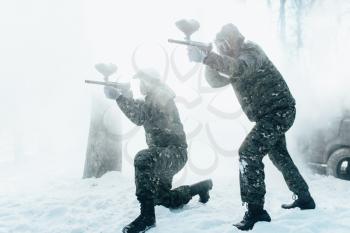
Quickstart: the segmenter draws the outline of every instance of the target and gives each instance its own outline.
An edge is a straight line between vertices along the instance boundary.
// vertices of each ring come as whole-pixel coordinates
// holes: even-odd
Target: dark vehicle
[[[341,179],[350,180],[350,113],[348,110],[343,116],[330,124],[323,129],[318,130],[310,137],[302,142],[302,152],[305,156],[305,158],[310,166],[315,172],[334,176]]]

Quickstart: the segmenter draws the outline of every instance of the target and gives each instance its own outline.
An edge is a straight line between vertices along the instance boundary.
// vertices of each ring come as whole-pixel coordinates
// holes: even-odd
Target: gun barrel
[[[106,82],[98,81],[89,80],[85,80],[85,83],[90,84],[104,85],[108,85],[107,84]]]
[[[168,42],[171,43],[181,44],[184,45],[197,47],[207,49],[211,48],[211,43],[206,43],[194,41],[188,40],[184,41],[182,40],[168,39]]]
[[[93,84],[107,86],[111,86],[117,88],[125,89],[129,89],[130,87],[130,83],[125,83],[109,82],[98,81],[90,80],[85,80],[85,83],[89,84]]]
[[[168,39],[168,42],[171,43],[181,44],[185,45],[189,45],[189,42],[187,41],[178,40],[172,39]]]

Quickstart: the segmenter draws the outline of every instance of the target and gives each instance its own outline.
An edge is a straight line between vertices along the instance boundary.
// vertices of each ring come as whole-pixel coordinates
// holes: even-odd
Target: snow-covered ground
[[[99,179],[59,178],[48,178],[43,176],[34,181],[32,177],[14,176],[0,178],[0,233],[110,233],[121,232],[121,228],[138,215],[138,204],[134,196],[134,184],[131,177],[115,172],[111,172]],[[274,180],[267,174],[267,183],[268,193],[266,197],[266,207],[272,218],[272,223],[258,223],[252,232],[288,232],[309,233],[313,232],[322,233],[344,233],[350,231],[350,205],[349,198],[350,194],[349,183],[335,178],[316,175],[310,175],[306,176],[318,206],[314,211],[285,210],[280,208],[280,204],[291,199],[291,195],[287,190],[281,176]],[[240,202],[238,185],[237,180],[226,179],[228,180],[215,179],[211,202],[204,205],[193,200],[181,210],[171,211],[162,207],[156,207],[157,227],[148,232],[152,233],[195,233],[204,232],[209,233],[240,232],[231,225],[239,220],[245,211]]]

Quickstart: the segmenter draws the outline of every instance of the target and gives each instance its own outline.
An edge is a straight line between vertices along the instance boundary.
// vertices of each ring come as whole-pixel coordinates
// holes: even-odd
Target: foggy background
[[[188,61],[185,48],[166,43],[168,38],[183,39],[173,22],[182,18],[195,18],[202,24],[200,30],[193,36],[194,40],[210,42],[224,24],[231,22],[237,25],[246,38],[259,43],[284,76],[297,101],[297,117],[295,125],[287,135],[292,156],[298,166],[305,167],[298,149],[298,141],[319,127],[330,124],[349,104],[350,73],[348,69],[350,46],[350,2],[344,0],[294,1],[312,5],[299,12],[297,5],[290,3],[286,5],[285,37],[281,36],[279,1],[229,0],[205,1],[147,1],[79,0],[73,1],[13,0],[0,3],[0,162],[0,176],[61,176],[69,174],[76,177],[82,176],[87,143],[91,98],[94,95],[104,99],[102,87],[84,85],[84,79],[100,80],[101,76],[94,70],[94,64],[100,62],[111,62],[118,65],[118,73],[113,77],[128,82],[137,67],[154,67],[160,72],[166,81],[187,104],[180,101],[178,107],[191,143],[188,166],[182,173],[187,172],[185,177],[206,176],[229,178],[238,176],[237,149],[252,125],[241,112],[231,87],[215,90],[209,89],[201,74],[202,67],[195,68],[195,72],[185,76],[196,65]],[[124,140],[123,174],[132,174],[132,159],[135,153],[145,147],[143,130],[139,129],[134,137]],[[127,133],[135,127],[123,116],[123,132]],[[133,89],[137,93],[137,83],[133,83]],[[268,172],[274,175],[276,169]]]

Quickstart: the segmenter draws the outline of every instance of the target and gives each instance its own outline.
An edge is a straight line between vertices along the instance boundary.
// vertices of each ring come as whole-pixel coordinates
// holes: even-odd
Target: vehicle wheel
[[[337,150],[331,154],[327,163],[327,174],[330,175],[334,176],[338,178],[346,180],[350,180],[350,148],[343,148]]]

